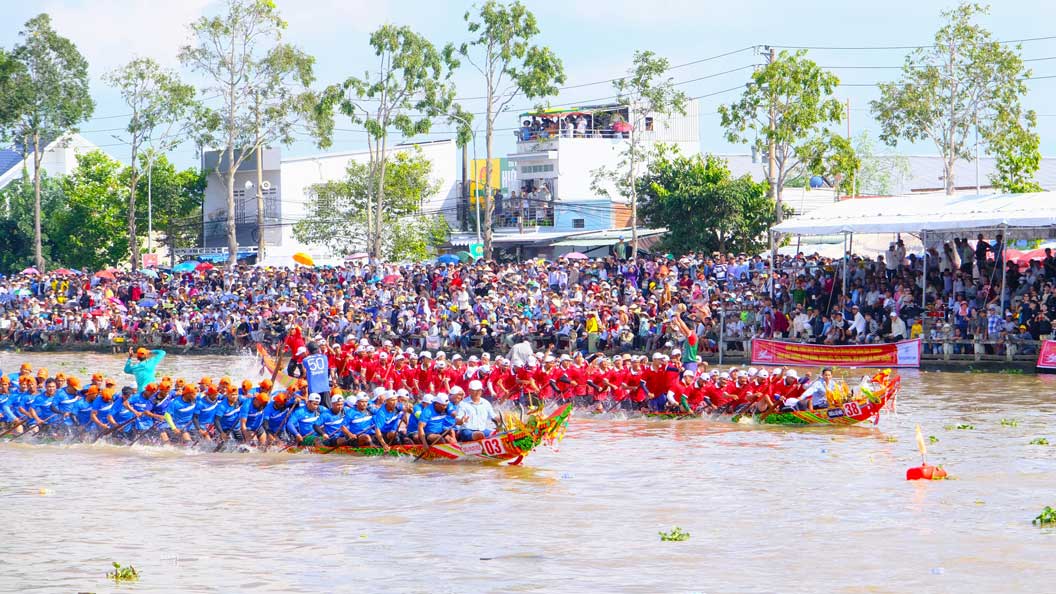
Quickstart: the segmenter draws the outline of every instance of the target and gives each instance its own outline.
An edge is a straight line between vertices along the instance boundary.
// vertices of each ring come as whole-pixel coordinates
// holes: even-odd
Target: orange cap
[[[219,395],[218,394],[218,390],[217,386],[209,385],[206,390],[206,393],[211,396]]]
[[[272,400],[277,406],[284,406],[287,400],[286,395],[281,393],[274,396]]]
[[[47,368],[39,368],[37,373],[37,377],[39,378],[44,377],[42,378],[47,378],[49,374]]]
[[[102,391],[102,396],[107,402],[112,401],[115,395],[115,390],[107,388]]]
[[[167,392],[172,389],[172,384],[163,379],[159,385],[159,389],[162,391]]]
[[[96,396],[99,394],[99,390],[97,386],[93,385],[92,385],[87,388],[86,393],[87,396]]]
[[[199,382],[199,384],[203,384],[208,385],[212,383],[212,382],[211,378],[207,376],[203,376]]]
[[[141,347],[136,350],[136,356],[141,359],[145,358],[149,356],[149,351],[145,348]]]
[[[172,386],[172,378],[169,376],[164,376],[160,379],[162,383],[167,383]]]
[[[91,377],[91,381],[95,382],[96,381],[102,381],[104,378],[103,374],[99,373],[93,373]]]
[[[182,378],[177,378],[175,385],[178,388],[182,388],[186,383],[184,379]]]
[[[186,385],[183,387],[182,394],[184,396],[195,395],[197,391],[194,386],[190,385]]]
[[[220,379],[219,384],[222,385],[232,385],[232,380],[229,376],[225,376]]]
[[[55,375],[55,378],[57,382],[62,383],[67,377],[64,373],[60,372]]]
[[[271,380],[266,378],[259,383],[259,387],[263,390],[269,390],[274,386]]]
[[[245,379],[244,381],[243,379],[241,386],[243,390],[247,392],[252,389],[253,385],[251,381],[247,379]]]
[[[22,363],[20,367],[20,372],[31,372],[32,368],[30,364],[28,363]]]
[[[104,383],[105,386],[116,386],[116,382],[115,380],[111,378],[107,378]]]
[[[152,394],[157,392],[158,388],[156,384],[152,383],[148,383],[144,388],[144,392],[148,394]]]
[[[264,393],[257,393],[254,398],[254,403],[258,405],[258,406],[262,406],[268,403],[269,399],[268,395]]]
[[[80,389],[81,385],[81,381],[77,377],[69,376],[66,381],[67,381],[67,385],[75,389]]]
[[[9,376],[3,375],[4,376],[0,376],[0,384],[5,385],[10,385],[11,381]]]

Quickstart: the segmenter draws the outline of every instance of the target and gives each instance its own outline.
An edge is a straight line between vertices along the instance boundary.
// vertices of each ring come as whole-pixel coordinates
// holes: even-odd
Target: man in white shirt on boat
[[[491,436],[501,419],[490,403],[482,397],[483,385],[479,380],[469,381],[469,398],[461,401],[458,406],[456,416],[464,420],[458,432],[458,441],[469,441],[482,439]]]

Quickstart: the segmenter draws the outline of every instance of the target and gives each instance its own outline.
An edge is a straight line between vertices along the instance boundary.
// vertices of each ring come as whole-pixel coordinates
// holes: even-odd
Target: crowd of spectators
[[[741,350],[751,338],[762,337],[830,344],[891,342],[914,337],[927,338],[926,353],[969,353],[978,348],[1001,355],[1011,344],[1026,354],[1035,340],[1050,337],[1056,310],[1056,257],[1033,263],[1024,270],[1011,262],[1006,270],[1005,311],[1001,311],[1000,274],[1000,238],[981,249],[961,241],[930,249],[926,284],[923,259],[895,241],[887,252],[874,258],[855,256],[833,259],[803,255],[777,258],[773,276],[766,257],[720,253],[617,258],[628,253],[626,244],[617,245],[608,258],[491,263],[352,264],[336,267],[206,269],[181,274],[160,270],[82,275],[74,272],[17,274],[0,279],[0,345],[61,348],[78,343],[188,347],[247,347],[258,341],[275,342],[293,325],[331,342],[365,338],[377,343],[389,340],[418,349],[506,351],[521,336],[556,350],[651,352],[672,345],[708,354],[725,341],[726,349]]]

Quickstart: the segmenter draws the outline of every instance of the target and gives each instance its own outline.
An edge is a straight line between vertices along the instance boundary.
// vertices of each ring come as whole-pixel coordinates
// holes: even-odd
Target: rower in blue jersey
[[[9,423],[16,422],[19,418],[16,413],[16,409],[12,407],[16,404],[16,396],[11,387],[11,380],[6,376],[0,376],[0,423],[5,425]]]
[[[220,399],[216,409],[214,420],[216,428],[220,433],[225,434],[239,442],[246,441],[241,427],[243,403],[239,394],[233,389],[228,389],[225,397]]]
[[[168,426],[161,434],[162,441],[166,442],[170,440],[169,432],[172,431],[172,440],[192,441],[192,434],[195,430],[194,421],[198,405],[198,393],[194,385],[185,385],[179,397],[171,398],[165,414]]]
[[[96,399],[98,399],[100,392],[98,387],[91,385],[80,393],[82,397],[73,407],[73,414],[76,425],[83,430],[91,432],[98,430],[98,426],[92,422],[91,415],[93,411],[93,405]]]
[[[166,352],[162,350],[149,351],[145,348],[134,349],[130,348],[124,369],[124,373],[133,375],[136,381],[138,391],[141,391],[147,384],[156,382],[156,369],[166,355]]]
[[[131,424],[132,431],[137,432],[147,431],[154,427],[158,421],[162,419],[161,415],[154,412],[157,402],[158,389],[156,384],[150,382],[141,393],[135,394],[128,400],[125,406],[133,411],[137,418],[135,422]]]
[[[36,425],[47,425],[56,421],[56,413],[51,409],[57,392],[57,383],[53,378],[49,378],[44,383],[44,390],[36,396],[30,407],[31,413]]]
[[[320,422],[320,405],[321,399],[320,394],[310,393],[304,407],[299,407],[292,412],[286,424],[286,432],[288,437],[298,445],[311,445],[316,442],[319,436],[315,428]]]
[[[79,380],[75,377],[67,377],[66,386],[58,390],[52,404],[51,410],[56,416],[56,423],[69,428],[75,425],[74,412],[75,404],[81,400],[79,392],[80,384]]]
[[[387,452],[392,445],[400,445],[403,440],[400,434],[399,429],[406,415],[398,405],[396,392],[389,390],[386,395],[384,405],[373,414],[374,430],[374,438]]]
[[[422,396],[420,401],[409,406],[410,410],[407,420],[406,429],[406,433],[409,439],[416,443],[420,443],[418,430],[422,411],[432,406],[435,397],[431,394],[426,393]]]
[[[442,441],[453,444],[457,444],[457,440],[453,432],[454,420],[447,410],[449,401],[447,394],[439,393],[430,407],[423,408],[419,421],[418,433],[419,443],[432,444]]]
[[[108,420],[115,405],[115,398],[116,392],[112,387],[107,387],[102,390],[99,398],[95,399],[90,416],[90,420],[98,430],[104,431],[110,428],[110,422]]]
[[[327,355],[321,352],[318,344],[313,341],[307,345],[309,355],[305,356],[301,363],[307,383],[307,389],[309,393],[315,393],[321,395],[321,408],[328,409],[330,404],[330,380],[329,361]]]
[[[374,432],[374,428],[373,413],[368,408],[369,398],[365,393],[360,393],[356,399],[355,405],[348,408],[345,413],[345,425],[350,433],[356,440],[349,445],[370,446],[372,443],[371,437]]]
[[[195,427],[203,437],[209,437],[212,427],[219,402],[219,392],[217,387],[211,385],[206,388],[205,394],[198,396],[198,403],[194,417],[194,423]]]
[[[286,394],[280,392],[272,397],[265,407],[263,415],[264,416],[262,428],[264,432],[262,439],[264,445],[268,445],[282,442],[286,424],[292,413],[292,407],[296,406],[296,401],[287,405],[287,398]]]
[[[265,413],[269,404],[269,398],[267,394],[258,392],[252,398],[248,398],[244,400],[240,414],[240,427],[243,435],[252,442],[258,444],[262,444],[265,437],[264,430],[264,425]]]
[[[132,422],[136,417],[135,411],[130,407],[129,402],[131,398],[135,395],[135,389],[130,386],[124,386],[121,391],[117,401],[111,411],[109,417],[112,426],[122,427],[112,436],[117,437],[127,436],[132,430]]]
[[[331,397],[331,405],[329,409],[320,408],[320,421],[318,427],[323,438],[322,443],[326,446],[331,447],[347,445],[355,439],[348,430],[345,423],[344,399],[342,395],[336,394]]]

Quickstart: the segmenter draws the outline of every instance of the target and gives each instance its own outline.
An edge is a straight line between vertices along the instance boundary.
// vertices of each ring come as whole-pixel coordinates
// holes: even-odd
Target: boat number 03
[[[500,455],[506,452],[502,439],[492,438],[483,440],[481,444],[484,452],[488,455]]]
[[[858,404],[854,402],[848,402],[843,405],[843,408],[845,415],[853,417],[858,415],[862,412]]]

